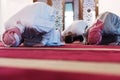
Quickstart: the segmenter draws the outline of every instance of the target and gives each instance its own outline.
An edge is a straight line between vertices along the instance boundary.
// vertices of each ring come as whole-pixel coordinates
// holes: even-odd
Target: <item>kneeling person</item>
[[[120,17],[113,13],[109,12],[104,12],[106,13],[101,14],[97,19],[95,23],[87,30],[87,37],[86,41],[87,39],[87,44],[94,45],[119,45],[120,41]]]
[[[64,30],[62,35],[63,37],[63,41],[64,39],[65,43],[71,43],[75,41],[78,41],[83,42],[84,40],[83,33],[84,35],[85,30],[87,27],[87,23],[85,21],[81,20],[75,20],[77,21],[73,21],[73,22],[68,28]]]
[[[6,46],[10,46],[8,47],[14,46],[12,47],[17,46],[19,46],[22,42],[24,45],[25,46],[58,46],[62,45],[61,41],[60,40],[60,34],[59,30],[56,30],[55,27],[55,20],[56,10],[52,7],[46,4],[46,3],[41,2],[38,2],[31,4],[27,6],[21,10],[9,19],[5,24],[5,31],[2,36],[2,41],[5,47]]]

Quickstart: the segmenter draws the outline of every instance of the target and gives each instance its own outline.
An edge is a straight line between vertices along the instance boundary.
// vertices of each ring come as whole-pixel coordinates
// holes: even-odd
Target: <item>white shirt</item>
[[[81,20],[75,20],[77,21],[73,21],[73,22],[68,28],[63,31],[62,36],[64,36],[68,34],[68,32],[72,32],[72,34],[78,35],[82,35],[84,32],[87,26],[87,23],[85,21]]]

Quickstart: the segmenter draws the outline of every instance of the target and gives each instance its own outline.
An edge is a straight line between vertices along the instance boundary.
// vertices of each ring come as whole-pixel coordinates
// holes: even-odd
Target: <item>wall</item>
[[[120,0],[99,0],[99,14],[104,13],[102,12],[109,11],[115,13],[120,16]]]
[[[1,22],[2,18],[1,11],[1,5],[0,5],[0,22]],[[1,4],[1,1],[2,0],[0,0],[0,4]],[[0,27],[1,27],[1,23],[0,23]]]
[[[0,37],[3,32],[4,30],[4,22],[18,11],[27,5],[33,2],[33,0],[0,0]]]

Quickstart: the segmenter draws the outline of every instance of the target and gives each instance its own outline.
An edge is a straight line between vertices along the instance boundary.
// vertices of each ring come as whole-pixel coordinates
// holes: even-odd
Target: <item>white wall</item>
[[[1,5],[0,6],[0,21],[1,23]],[[1,1],[2,0],[0,0],[0,5],[1,3]],[[1,25],[2,24],[0,24],[0,25]]]
[[[2,0],[2,11],[3,15],[2,13],[3,17],[3,23],[5,21],[11,16],[21,9],[25,6],[33,2],[31,1],[33,0]]]
[[[0,0],[0,35],[3,33],[4,29],[4,22],[18,11],[27,5],[33,3],[33,0]]]
[[[99,0],[99,12],[100,14],[106,11],[109,11],[115,13],[120,16],[120,0]]]

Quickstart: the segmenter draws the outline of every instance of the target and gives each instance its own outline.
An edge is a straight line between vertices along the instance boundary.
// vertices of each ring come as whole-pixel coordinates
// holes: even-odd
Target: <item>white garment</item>
[[[59,30],[54,29],[53,32],[50,33],[52,33],[51,36],[51,37],[47,44],[49,46],[60,46],[65,44],[62,42],[61,41],[61,35]]]
[[[19,27],[21,31],[22,32],[23,32],[25,27],[33,27],[37,29],[39,31],[43,31],[47,32],[51,30],[54,26],[54,22],[55,12],[54,8],[53,8],[49,6],[45,3],[41,2],[38,2],[34,3],[30,5],[27,6],[21,10],[9,19],[5,24],[5,30],[18,26],[17,23],[18,20],[23,26],[24,27]]]
[[[55,18],[56,12],[55,8],[52,7],[47,5],[46,3],[42,2],[36,2],[34,3],[29,5],[24,8],[17,13],[8,20],[5,24],[5,30],[12,29],[10,28],[18,27],[20,29],[21,33],[23,33],[26,26],[27,27],[33,28],[35,29],[39,32],[43,32],[48,34],[44,35],[43,39],[42,41],[43,45],[47,45],[48,42],[50,46],[50,41],[49,41],[52,36],[54,36],[54,33],[50,31],[53,31],[55,28]],[[58,39],[60,39],[59,37]]]
[[[50,31],[50,32],[43,36],[45,37],[43,39],[45,40],[42,40],[42,44],[48,46],[60,46],[64,45],[63,41],[62,43],[60,39],[61,39],[60,31],[55,29],[54,27],[54,29]]]
[[[85,21],[81,20],[75,20],[77,21],[73,21],[73,22],[68,28],[63,31],[62,36],[64,36],[68,34],[68,32],[72,32],[73,35],[74,33],[77,37],[77,35],[82,35],[84,32],[87,26],[87,23]]]

